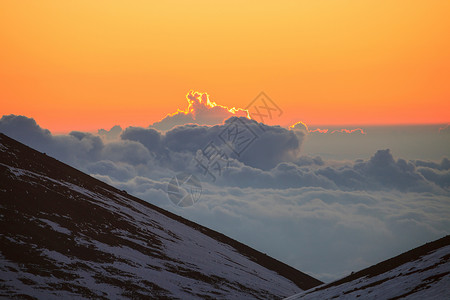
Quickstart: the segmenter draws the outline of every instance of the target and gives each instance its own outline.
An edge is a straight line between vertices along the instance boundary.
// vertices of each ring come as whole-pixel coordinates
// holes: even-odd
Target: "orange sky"
[[[364,124],[445,123],[450,121],[450,1],[380,0],[226,1],[120,1],[116,0],[40,1],[6,1],[0,1],[0,114],[20,114],[35,118],[40,125],[55,132],[109,128],[116,124],[146,126],[187,105],[185,96],[190,89],[208,93],[213,102],[231,107],[244,107],[264,90],[284,112],[276,122],[286,126],[299,121],[309,124]]]

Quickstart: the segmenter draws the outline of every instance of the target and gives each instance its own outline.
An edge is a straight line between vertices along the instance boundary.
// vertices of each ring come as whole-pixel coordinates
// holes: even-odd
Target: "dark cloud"
[[[432,161],[415,160],[414,163],[417,167],[425,167],[438,170],[450,170],[450,160],[447,158],[443,158],[440,163],[439,163]]]
[[[418,172],[424,176],[428,180],[438,185],[443,188],[450,188],[450,160],[447,158],[443,158],[441,162],[439,163],[434,162],[430,161],[421,161],[419,160],[415,161],[415,164],[418,168]]]
[[[110,130],[100,129],[98,131],[98,135],[107,140],[113,140],[118,138],[122,132],[122,130],[121,126],[117,125],[114,125]]]
[[[414,164],[407,162],[403,159],[399,159],[395,161],[389,149],[384,150],[378,150],[372,158],[366,163],[360,163],[355,165],[354,169],[366,176],[368,183],[372,181],[377,183],[379,188],[387,187],[388,188],[396,188],[400,190],[409,190],[420,189],[424,181],[424,177],[416,171]]]
[[[154,152],[159,152],[161,149],[161,133],[158,131],[153,129],[149,129],[138,127],[128,127],[121,135],[121,140],[126,140],[135,141],[140,143],[146,147],[149,151]]]
[[[416,169],[414,165],[402,159],[395,160],[391,154],[389,149],[384,150],[379,150],[367,161],[359,161],[354,164],[336,168],[328,167],[318,170],[317,173],[333,181],[338,186],[342,188],[363,190],[368,189],[372,190],[387,189],[396,189],[404,191],[411,191],[415,190],[428,191],[432,190],[434,186],[428,182]]]
[[[100,138],[89,133],[77,132],[72,132],[67,135],[52,135],[49,130],[41,128],[33,119],[22,116],[10,115],[4,116],[0,119],[0,131],[25,144],[42,152],[45,152],[50,155],[65,162],[79,167],[83,167],[84,163],[88,161],[98,160],[100,157],[100,153],[104,146]]]
[[[239,160],[245,163],[246,165],[266,170],[273,168],[278,164],[282,162],[295,162],[300,155],[300,150],[304,135],[306,135],[300,131],[288,130],[278,126],[270,126],[253,122],[248,122],[250,127],[254,132],[258,132],[258,127],[261,127],[263,131],[260,130],[257,138],[239,158]],[[231,117],[226,123],[234,121]]]
[[[294,162],[297,166],[313,166],[311,165],[323,166],[324,164],[324,163],[323,159],[319,156],[313,157],[302,155]]]
[[[86,169],[88,173],[97,175],[108,176],[114,180],[121,181],[121,182],[129,180],[137,175],[134,169],[131,165],[117,162],[114,162],[110,160],[102,160],[87,164]]]
[[[144,165],[151,162],[154,158],[148,150],[141,143],[132,141],[128,141],[116,141],[109,143],[105,144],[102,150],[102,158],[112,161],[122,162],[127,163],[134,166],[139,165]]]
[[[37,124],[35,120],[24,116],[12,115],[4,115],[0,120],[0,132],[12,137],[21,142],[38,149],[42,148],[52,140],[52,135],[49,130],[43,129]]]
[[[104,143],[99,137],[92,134],[88,133],[74,131],[69,133],[68,137],[62,136],[54,137],[53,142],[55,146],[59,148],[59,152],[63,155],[66,151],[67,155],[71,155],[73,160],[76,160],[77,157],[84,159],[86,161],[95,161],[101,159],[101,152],[104,147]],[[68,149],[68,146],[75,147],[72,149]]]
[[[160,143],[164,146],[159,150],[166,149],[172,152],[188,152],[195,156],[198,150],[203,149],[212,143],[226,153],[229,158],[233,158],[249,166],[265,170],[269,170],[281,162],[288,162],[297,160],[300,154],[300,148],[304,137],[304,133],[297,131],[290,130],[277,126],[268,126],[246,118],[231,117],[225,121],[224,125],[207,126],[191,125],[185,125],[176,127],[162,135]],[[150,140],[143,135],[151,133],[142,128],[139,132],[139,140],[136,136],[135,139],[141,142]],[[127,129],[121,138],[128,138]]]
[[[243,164],[238,167],[230,167],[224,171],[223,177],[219,178],[218,184],[225,186],[234,186],[242,188],[271,188],[275,189],[296,188],[309,186],[314,187],[323,187],[333,189],[337,188],[336,184],[331,180],[309,169],[299,167],[293,163],[281,163],[271,170],[263,170],[244,165]]]
[[[71,132],[67,135],[53,135],[47,130],[40,127],[33,119],[21,116],[10,115],[0,118],[0,131],[38,150],[77,167],[84,170],[87,163],[94,162],[104,159],[116,162],[124,162],[133,165],[148,163],[152,157],[147,149],[140,143],[132,141],[119,141],[109,142],[105,144],[100,137],[89,133],[75,131]]]
[[[183,125],[175,128],[167,132],[164,137],[164,144],[169,150],[177,152],[185,152],[196,153],[196,151],[203,148],[210,142],[216,140],[220,131],[219,125],[211,127],[194,125]]]

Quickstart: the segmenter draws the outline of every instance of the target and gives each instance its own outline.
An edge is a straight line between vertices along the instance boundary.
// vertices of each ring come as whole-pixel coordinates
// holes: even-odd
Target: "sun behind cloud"
[[[226,106],[220,105],[210,100],[209,95],[205,92],[200,92],[191,90],[187,93],[186,98],[188,105],[185,110],[179,109],[174,113],[167,114],[163,119],[150,126],[160,130],[169,130],[175,126],[188,124],[209,125],[213,125],[222,124],[227,119],[233,116],[250,118],[249,112],[245,109],[232,107],[231,109]]]

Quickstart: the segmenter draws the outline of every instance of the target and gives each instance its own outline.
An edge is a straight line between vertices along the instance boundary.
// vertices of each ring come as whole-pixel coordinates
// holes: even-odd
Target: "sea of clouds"
[[[300,123],[290,129],[262,124],[244,117],[237,117],[217,105],[212,116],[207,116],[207,109],[173,114],[147,128],[137,127],[120,128],[116,126],[109,130],[100,130],[96,133],[78,132],[56,135],[38,125],[34,119],[23,116],[5,115],[0,120],[0,132],[7,135],[149,202],[232,237],[324,281],[329,281],[450,233],[450,161],[445,157],[450,150],[450,134],[447,127],[434,130],[432,144],[428,144],[431,159],[414,158],[414,151],[405,150],[406,159],[386,148],[374,150],[368,155],[367,139],[371,131],[314,132]],[[195,205],[188,207],[177,207],[167,197],[167,186],[172,177],[182,172],[193,174],[202,182],[202,196]],[[416,126],[408,129],[402,144],[429,138],[429,133],[421,135]],[[215,165],[205,170],[203,163],[208,162],[208,154],[212,148],[219,154]],[[338,156],[332,157],[333,149],[339,140],[346,140],[347,151],[337,148]],[[236,139],[235,133],[245,132],[242,139]],[[341,157],[345,153],[355,154]],[[394,147],[396,139],[392,138]]]

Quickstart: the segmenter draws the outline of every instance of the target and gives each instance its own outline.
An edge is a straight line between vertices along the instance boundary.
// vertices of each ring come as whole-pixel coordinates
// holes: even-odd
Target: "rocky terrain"
[[[324,284],[320,286],[294,296],[286,298],[290,300],[303,299],[417,299],[450,299],[450,235],[435,241],[424,245],[373,266],[352,274],[344,278],[328,284]]]
[[[0,133],[0,297],[31,299],[55,299],[78,298],[112,299],[123,298],[193,299],[197,298],[256,299],[278,299],[315,287],[322,282],[249,247],[209,229],[170,213],[108,185],[46,155],[30,148]]]

